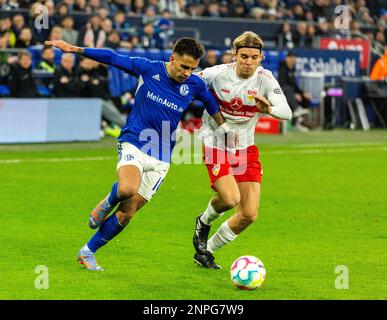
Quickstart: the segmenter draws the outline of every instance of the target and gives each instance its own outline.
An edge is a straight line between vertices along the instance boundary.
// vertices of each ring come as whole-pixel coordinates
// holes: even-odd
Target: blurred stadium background
[[[4,209],[0,219],[3,231],[0,288],[0,299],[309,299],[386,299],[386,191],[387,109],[387,1],[295,0],[208,1],[204,0],[72,0],[55,1],[0,0],[0,197]],[[208,51],[199,68],[230,62],[229,50],[234,37],[247,29],[258,33],[265,41],[263,65],[277,77],[289,51],[296,56],[295,73],[299,89],[311,95],[304,115],[297,120],[283,122],[264,116],[256,126],[256,141],[260,148],[265,173],[260,219],[235,245],[225,248],[216,260],[225,268],[215,275],[207,270],[193,269],[191,239],[194,219],[211,194],[203,165],[173,165],[166,181],[151,204],[145,206],[114,244],[101,251],[99,261],[106,269],[103,276],[86,274],[74,261],[76,252],[92,233],[85,225],[89,212],[115,179],[115,139],[131,107],[138,80],[117,69],[75,57],[64,57],[59,50],[45,50],[42,44],[46,39],[61,39],[80,46],[107,47],[124,54],[168,61],[174,40],[183,36],[196,37],[202,41]],[[256,254],[268,268],[268,280],[264,290],[248,293],[240,293],[228,282],[228,265],[241,254]],[[200,126],[203,106],[194,101],[183,117],[181,126],[191,132]],[[34,287],[35,269],[39,265],[48,265],[50,272],[50,290],[38,290]],[[347,265],[350,273],[350,290],[336,290],[334,269],[338,265]]]

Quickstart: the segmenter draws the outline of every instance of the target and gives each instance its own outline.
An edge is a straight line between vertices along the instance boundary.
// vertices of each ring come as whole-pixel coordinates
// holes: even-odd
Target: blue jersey
[[[144,152],[164,162],[170,162],[172,150],[176,142],[175,131],[184,111],[194,98],[202,101],[211,116],[220,110],[215,99],[209,91],[203,79],[196,75],[192,75],[182,83],[177,82],[170,77],[167,71],[165,63],[161,61],[153,61],[143,58],[120,55],[110,50],[86,48],[84,52],[84,56],[119,68],[137,77],[139,81],[135,96],[135,102],[118,139],[122,142],[129,142]]]

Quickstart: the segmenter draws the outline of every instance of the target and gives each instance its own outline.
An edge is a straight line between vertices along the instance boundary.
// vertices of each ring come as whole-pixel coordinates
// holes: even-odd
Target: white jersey
[[[277,81],[269,70],[259,66],[255,72],[250,78],[246,79],[239,78],[236,73],[236,63],[229,63],[207,68],[197,74],[203,78],[218,102],[221,111],[229,127],[237,131],[238,135],[238,143],[236,147],[237,150],[244,149],[254,144],[255,125],[261,114],[256,107],[254,96],[264,96],[270,101],[272,109],[271,115],[280,119],[291,119],[291,110],[283,93]],[[211,116],[204,110],[202,130],[200,136],[204,141],[205,146],[215,148],[222,148],[222,143],[215,138],[215,131],[218,126]]]

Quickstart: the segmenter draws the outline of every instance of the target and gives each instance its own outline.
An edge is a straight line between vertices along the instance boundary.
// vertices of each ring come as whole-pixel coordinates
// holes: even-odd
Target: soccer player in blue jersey
[[[220,134],[233,135],[227,126],[216,101],[200,77],[192,74],[204,53],[204,48],[197,40],[190,38],[182,38],[176,41],[169,62],[153,61],[144,58],[121,55],[107,49],[86,48],[76,47],[61,40],[45,41],[45,45],[56,47],[67,53],[76,53],[99,62],[117,67],[139,78],[134,105],[118,138],[118,151],[119,157],[117,167],[118,182],[113,184],[111,191],[96,207],[92,212],[89,219],[89,226],[94,229],[99,228],[92,238],[80,249],[77,260],[89,270],[104,270],[97,263],[94,253],[121,232],[127,225],[136,212],[153,197],[166,177],[170,164],[172,150],[176,141],[174,134],[183,113],[194,98],[201,100],[204,104],[208,113],[212,116],[218,125]],[[118,205],[116,211],[107,218],[109,214]]]

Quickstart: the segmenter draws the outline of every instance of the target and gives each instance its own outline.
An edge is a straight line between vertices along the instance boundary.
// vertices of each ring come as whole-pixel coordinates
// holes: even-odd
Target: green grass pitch
[[[222,270],[205,270],[194,265],[192,240],[195,218],[205,207],[212,194],[204,165],[172,165],[166,180],[153,200],[140,210],[125,230],[97,253],[98,262],[106,269],[102,272],[88,272],[74,260],[78,250],[95,232],[87,227],[88,213],[108,191],[115,180],[116,151],[114,139],[106,138],[96,143],[13,145],[0,145],[0,251],[0,299],[254,299],[387,299],[387,131],[336,131],[331,132],[289,133],[284,136],[256,136],[264,171],[259,219],[234,242],[215,253],[216,261],[223,266]],[[229,278],[229,268],[233,260],[242,255],[255,255],[263,261],[267,270],[267,277],[263,287],[252,292],[241,291],[234,287]],[[35,288],[37,266],[46,266],[48,270],[48,289]],[[337,289],[335,285],[342,273],[336,273],[338,266],[345,266],[348,271],[348,289]],[[229,212],[212,226],[212,233],[233,212]]]

